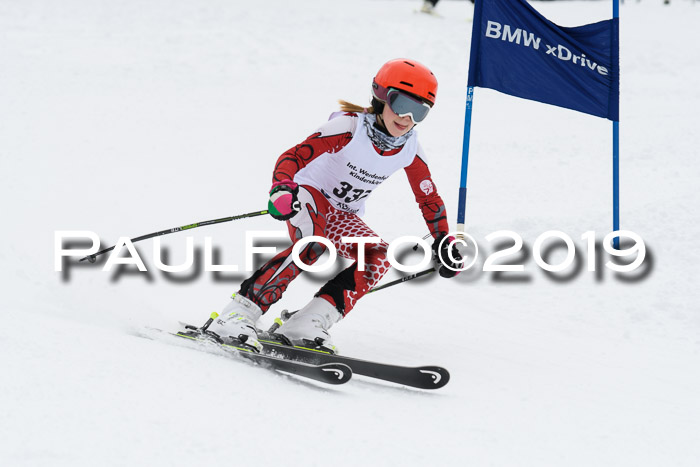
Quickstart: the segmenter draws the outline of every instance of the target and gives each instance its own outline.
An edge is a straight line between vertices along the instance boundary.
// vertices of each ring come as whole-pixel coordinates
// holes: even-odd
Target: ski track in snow
[[[431,66],[440,83],[437,105],[419,130],[433,176],[455,222],[472,10],[469,2],[442,0],[439,18],[413,13],[420,1],[319,0],[92,2],[0,2],[0,165],[3,217],[0,278],[4,286],[0,340],[0,464],[10,466],[153,465],[296,465],[693,466],[700,456],[698,265],[697,116],[700,94],[692,78],[700,73],[696,34],[698,7],[689,1],[621,4],[621,226],[642,235],[649,249],[651,270],[644,280],[625,282],[606,270],[599,280],[584,268],[567,281],[552,281],[528,258],[523,281],[496,281],[492,274],[464,274],[451,282],[428,276],[366,297],[349,317],[333,329],[334,340],[346,355],[408,365],[437,364],[450,369],[451,383],[434,393],[356,378],[337,388],[259,369],[247,363],[137,336],[148,326],[175,330],[178,320],[198,324],[223,307],[246,273],[202,274],[178,279],[155,270],[151,240],[138,246],[150,273],[103,273],[98,265],[71,265],[65,275],[53,271],[55,230],[92,230],[99,234],[104,246],[152,231],[262,209],[276,157],[314,131],[336,108],[336,99],[367,103],[372,74],[388,59],[407,55]],[[504,229],[515,231],[531,246],[538,235],[551,229],[567,232],[585,255],[581,234],[593,229],[601,240],[611,227],[611,122],[477,88],[475,95],[469,170],[468,228],[488,253],[487,234]],[[371,196],[365,221],[386,239],[426,233],[405,177],[398,173]],[[211,235],[222,264],[243,264],[244,230],[283,230],[271,218],[254,218],[161,238],[170,265],[182,263],[188,234],[200,250]],[[533,2],[547,18],[565,27],[609,18],[610,1]],[[267,326],[283,307],[299,308],[333,272],[323,277],[300,277],[264,321]]]

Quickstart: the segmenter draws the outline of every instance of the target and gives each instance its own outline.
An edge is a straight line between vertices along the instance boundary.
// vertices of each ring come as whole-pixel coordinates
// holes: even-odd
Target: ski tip
[[[352,369],[347,365],[339,363],[327,363],[327,364],[318,365],[322,373],[324,382],[331,384],[343,384],[349,381],[352,377]]]
[[[447,369],[437,366],[424,366],[417,369],[420,375],[422,375],[421,384],[416,386],[425,389],[438,389],[443,387],[450,381],[450,375]]]

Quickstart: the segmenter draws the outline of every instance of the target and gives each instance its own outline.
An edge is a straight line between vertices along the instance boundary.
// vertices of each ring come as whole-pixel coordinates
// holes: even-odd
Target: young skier
[[[448,256],[449,239],[439,244],[449,231],[444,204],[435,187],[414,127],[425,119],[436,98],[437,80],[429,69],[415,60],[395,59],[383,65],[373,80],[371,107],[365,108],[340,100],[342,112],[332,114],[330,120],[304,141],[282,154],[275,165],[268,209],[273,218],[286,221],[292,242],[312,235],[325,237],[335,246],[340,256],[354,260],[353,264],[321,287],[309,303],[294,314],[277,331],[288,343],[336,352],[327,330],[349,313],[364,294],[377,284],[390,267],[387,257],[387,242],[364,245],[364,267],[359,267],[357,261],[360,245],[340,242],[342,237],[378,237],[361,219],[366,199],[377,186],[399,169],[404,169],[417,202],[434,240],[433,248],[438,271],[442,277],[453,277],[456,273],[443,265],[457,266]],[[291,245],[265,264],[241,284],[240,289],[208,329],[223,338],[232,337],[252,349],[261,350],[256,322],[283,294],[289,284],[302,270],[293,262]],[[306,264],[313,264],[326,250],[322,243],[310,242],[301,249],[299,257]],[[459,253],[452,247],[452,258],[459,262]]]

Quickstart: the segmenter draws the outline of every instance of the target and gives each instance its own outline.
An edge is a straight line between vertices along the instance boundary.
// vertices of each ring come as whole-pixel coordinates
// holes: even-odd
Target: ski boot
[[[253,302],[240,294],[232,294],[232,300],[224,309],[220,315],[213,313],[211,317],[199,331],[214,338],[221,343],[243,348],[257,352],[262,350],[262,345],[258,340],[258,330],[256,323],[263,313],[261,309]]]
[[[323,298],[315,297],[303,308],[290,314],[291,316],[276,330],[275,335],[280,337],[286,344],[301,347],[337,354],[337,348],[333,343],[328,332],[331,326],[340,320],[342,316],[335,306]]]

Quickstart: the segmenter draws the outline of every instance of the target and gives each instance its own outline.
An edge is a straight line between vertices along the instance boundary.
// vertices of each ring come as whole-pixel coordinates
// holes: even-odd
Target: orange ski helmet
[[[414,60],[401,58],[388,61],[383,65],[377,73],[373,81],[372,87],[373,95],[382,102],[386,102],[386,95],[389,89],[392,88],[412,94],[427,102],[432,107],[435,102],[438,84],[434,74],[424,65]]]

